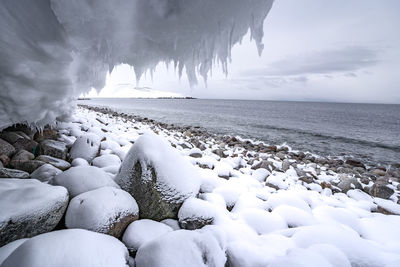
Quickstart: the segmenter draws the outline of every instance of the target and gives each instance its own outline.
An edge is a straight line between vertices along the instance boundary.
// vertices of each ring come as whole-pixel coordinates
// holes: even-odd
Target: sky
[[[150,74],[142,78],[136,90],[136,78],[132,68],[127,65],[118,66],[107,78],[106,86],[98,94],[93,91],[87,96],[114,97],[190,96],[198,98],[221,99],[240,99],[306,101],[350,102],[373,103],[400,103],[400,0],[337,0],[333,1],[317,0],[276,0],[264,23],[264,41],[265,46],[262,56],[258,56],[255,43],[250,41],[250,35],[246,36],[241,44],[234,47],[232,53],[232,61],[229,65],[228,76],[224,74],[219,66],[215,66],[207,84],[200,80],[198,85],[191,88],[184,74],[180,80],[171,65],[168,69],[164,64],[159,64],[152,78]]]

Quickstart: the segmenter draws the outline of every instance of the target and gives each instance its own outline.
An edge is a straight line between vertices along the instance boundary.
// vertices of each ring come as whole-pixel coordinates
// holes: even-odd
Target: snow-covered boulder
[[[1,247],[0,248],[0,266],[10,254],[27,240],[29,239],[18,239],[5,245]]]
[[[93,190],[99,188],[109,186],[119,188],[119,186],[112,180],[108,174],[99,168],[90,166],[81,166],[77,167],[73,167],[64,172],[56,176],[51,180],[51,184],[63,186],[68,189],[71,198],[72,198],[82,193]]]
[[[118,238],[121,237],[127,226],[133,221],[138,219],[139,210],[136,202],[130,194],[120,189],[109,187],[104,187],[83,193],[75,197],[71,200],[66,213],[65,221],[67,228],[80,228],[111,235]]]
[[[62,187],[54,186],[42,183],[35,179],[24,180],[18,179],[0,179],[0,246],[10,242],[21,238],[30,237],[53,230],[61,219],[68,204],[68,193],[66,189]]]
[[[29,178],[30,175],[27,172],[19,170],[6,168],[0,167],[0,178],[15,178],[24,179]],[[0,162],[1,164],[1,160]]]
[[[71,148],[70,153],[69,152],[71,159],[82,158],[90,162],[95,158],[99,151],[100,147],[101,137],[95,134],[91,133],[86,133],[77,138],[77,139]]]
[[[171,227],[163,223],[147,219],[141,219],[143,220],[138,220],[131,223],[126,230],[123,236],[122,240],[124,244],[125,244],[129,251],[135,252],[143,245],[169,232],[174,231]]]
[[[57,168],[50,164],[45,164],[37,169],[30,175],[32,179],[33,178],[36,179],[42,182],[46,182],[49,181],[57,175],[61,174],[62,172],[61,170]]]
[[[213,222],[216,215],[216,210],[212,204],[208,202],[201,199],[195,198],[189,198],[184,202],[179,210],[178,215],[179,222],[180,226],[184,229],[191,230],[199,229],[206,225],[210,224]]]
[[[135,259],[137,267],[168,266],[224,266],[226,259],[225,253],[214,236],[206,232],[191,231],[185,230],[178,230],[166,234],[147,243],[139,248]]]
[[[146,133],[137,140],[128,153],[115,180],[123,189],[131,193],[138,203],[140,211],[140,218],[152,219],[158,221],[168,218],[176,218],[179,208],[186,199],[190,197],[196,196],[199,190],[201,178],[195,168],[184,158],[163,139],[154,134]]]
[[[45,155],[41,155],[37,157],[36,160],[42,161],[48,164],[50,164],[59,169],[63,171],[64,171],[71,167],[71,164],[68,162],[64,160],[50,156]]]
[[[101,168],[112,166],[120,165],[121,164],[121,160],[120,159],[117,155],[111,154],[107,154],[94,158],[91,165]]]
[[[2,267],[52,267],[56,266],[71,267],[86,267],[90,266],[103,267],[128,267],[129,255],[125,246],[117,239],[111,236],[80,229],[68,229],[48,233],[37,236],[26,241],[20,246],[3,262]]]

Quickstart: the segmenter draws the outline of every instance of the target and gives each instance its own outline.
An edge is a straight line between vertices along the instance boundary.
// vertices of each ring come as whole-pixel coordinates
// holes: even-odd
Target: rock
[[[23,124],[14,124],[14,125],[7,128],[3,131],[16,132],[21,132],[25,135],[27,135],[31,140],[34,135],[35,135],[36,131],[35,129],[30,127],[30,126]]]
[[[341,182],[337,185],[338,189],[339,187],[343,193],[347,193],[348,190],[354,189],[358,189],[362,190],[362,186],[361,185],[356,178],[350,178],[349,177],[341,179]]]
[[[290,169],[290,163],[286,158],[284,161],[283,159],[282,167],[282,171],[285,172]]]
[[[252,172],[252,177],[260,182],[264,182],[271,173],[271,172],[264,168],[258,168]]]
[[[200,187],[200,183],[201,179],[194,166],[181,156],[179,152],[171,147],[164,139],[154,134],[146,133],[139,138],[131,148],[121,166],[120,172],[116,176],[115,181],[120,185],[122,189],[128,191],[138,202],[141,219],[150,219],[158,221],[169,218],[176,218],[180,207],[187,198],[197,195]]]
[[[10,254],[14,251],[21,245],[26,241],[28,240],[27,237],[26,239],[22,239],[16,240],[7,244],[7,245],[0,247],[0,266]]]
[[[267,171],[271,171],[275,169],[273,165],[267,160],[262,160],[262,161],[255,165],[251,167],[251,169],[256,170],[260,168],[263,168],[269,170]]]
[[[4,168],[3,162],[0,160],[0,169],[3,168]]]
[[[0,178],[13,178],[24,179],[29,178],[29,173],[28,173],[24,171],[13,169],[4,168],[0,168]]]
[[[35,134],[33,139],[38,142],[41,142],[45,140],[57,140],[58,136],[58,131],[54,129],[51,129],[47,128],[40,132],[38,132]]]
[[[0,155],[0,162],[2,162],[3,166],[8,166],[10,161],[10,158],[6,155]]]
[[[32,172],[30,176],[32,179],[36,179],[42,182],[47,182],[54,178],[57,175],[61,174],[62,172],[61,170],[57,168],[52,165],[48,164],[44,164],[33,172]]]
[[[207,232],[203,232],[183,230],[179,230],[170,232],[141,246],[138,251],[135,259],[136,267],[181,266],[225,266],[226,258],[224,251],[220,246],[216,238],[211,234]],[[176,257],[177,253],[179,253],[179,257]]]
[[[352,165],[350,166],[356,167],[360,167],[365,169],[365,165],[360,161],[355,159],[347,159],[345,162],[345,164]]]
[[[83,193],[75,197],[71,200],[66,213],[65,222],[67,228],[80,228],[111,235],[115,237],[120,238],[128,225],[132,222],[138,219],[139,210],[136,202],[130,194],[122,190],[111,187],[104,187]]]
[[[91,133],[85,133],[77,139],[71,148],[70,153],[70,155],[71,159],[80,158],[82,158],[88,161],[89,163],[98,155],[100,147],[101,139],[98,135]]]
[[[147,219],[141,219],[143,220],[138,220],[131,223],[126,230],[123,236],[122,240],[124,244],[125,244],[129,251],[134,253],[143,245],[165,234],[174,231],[171,227],[163,223]]]
[[[381,169],[374,169],[370,171],[372,174],[379,176],[384,176],[386,175],[386,171],[385,171]]]
[[[63,186],[63,187],[67,188],[71,198],[83,193],[86,192],[103,187],[111,186],[112,187],[119,188],[119,186],[112,180],[108,174],[99,168],[90,166],[79,166],[77,167],[72,167],[66,171],[56,176],[51,180],[51,184]]]
[[[1,138],[8,142],[9,143],[14,146],[14,148],[18,150],[21,149],[27,150],[27,151],[35,153],[38,144],[37,142],[33,140],[23,132],[17,131],[18,132],[4,131],[1,134]]]
[[[269,145],[271,146],[267,146],[260,150],[262,151],[259,152],[263,153],[276,152],[277,152],[277,146],[273,145]]]
[[[6,141],[2,139],[0,139],[0,155],[6,155],[8,157],[12,157],[16,150],[15,149],[11,144]]]
[[[43,234],[30,239],[26,241],[20,246],[3,262],[2,267],[22,267],[26,266],[33,267],[52,267],[56,266],[69,267],[86,267],[90,266],[103,267],[128,267],[129,255],[125,246],[117,239],[111,236],[80,229],[67,229]]]
[[[298,180],[302,181],[308,184],[312,183],[314,182],[314,178],[309,176],[301,176]]]
[[[277,154],[276,152],[276,157],[277,157],[282,160],[284,160],[286,158],[286,154],[282,152],[278,152]]]
[[[199,229],[207,225],[212,224],[216,215],[216,212],[212,204],[206,201],[196,198],[189,198],[184,202],[182,206],[179,210],[178,216],[179,222],[180,227],[184,229],[191,230]]]
[[[46,155],[41,155],[37,157],[36,160],[42,161],[42,162],[50,164],[59,169],[63,171],[64,171],[70,168],[71,166],[72,165],[68,162],[64,160],[50,156]]]
[[[216,149],[212,151],[213,153],[221,157],[221,158],[225,158],[228,156],[226,155],[225,154],[223,149]]]
[[[118,165],[118,167],[121,163],[121,161],[120,159],[117,155],[111,154],[108,154],[104,155],[94,158],[92,162],[92,165],[97,167],[102,168],[110,166],[114,166]]]
[[[394,193],[394,190],[390,188],[383,184],[376,183],[370,188],[369,193],[370,195],[384,199],[389,199],[391,195],[395,194]]]
[[[84,159],[81,158],[77,158],[73,160],[72,161],[71,163],[72,167],[83,166],[90,166],[88,162]]]
[[[201,155],[203,154],[199,153],[194,152],[196,153],[192,153],[188,156],[195,158],[200,158],[203,156]]]
[[[45,164],[45,163],[41,161],[33,160],[35,156],[31,153],[25,150],[19,150],[13,157],[10,162],[10,166],[13,168],[31,173],[41,166]]]
[[[172,219],[164,219],[166,220],[162,220],[161,223],[165,224],[170,227],[174,230],[178,230],[182,229],[180,228],[178,220]]]
[[[34,179],[23,180],[19,179],[0,179],[0,246],[18,239],[30,237],[53,230],[61,219],[68,204],[68,193],[66,189],[62,187],[48,185],[40,182]]]
[[[49,140],[45,140],[40,143],[39,153],[42,155],[45,155],[57,158],[64,160],[66,159],[68,150],[65,143],[61,142],[62,141]]]

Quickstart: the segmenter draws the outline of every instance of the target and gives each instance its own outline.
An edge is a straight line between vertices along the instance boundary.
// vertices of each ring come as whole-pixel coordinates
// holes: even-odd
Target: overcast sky
[[[191,89],[185,76],[180,81],[172,68],[167,70],[163,63],[158,66],[152,82],[150,75],[140,81],[140,87],[149,87],[156,91],[148,94],[158,95],[165,91],[180,95],[202,98],[247,99],[355,102],[382,103],[400,103],[400,0],[337,0],[333,1],[317,0],[276,0],[264,24],[264,40],[265,48],[261,57],[258,56],[254,42],[250,42],[248,36],[241,45],[235,46],[232,53],[232,62],[229,66],[229,73],[227,77],[216,66],[206,88],[203,82]],[[123,66],[116,69],[108,79],[106,87],[101,91],[100,96],[135,96],[138,92],[131,89],[135,83],[135,77],[131,67]],[[142,96],[147,96],[147,93],[142,91]]]

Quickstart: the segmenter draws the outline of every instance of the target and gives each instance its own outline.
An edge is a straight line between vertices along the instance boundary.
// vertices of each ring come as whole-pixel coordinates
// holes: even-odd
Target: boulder
[[[178,216],[179,222],[180,227],[184,229],[191,230],[199,229],[207,225],[212,224],[216,215],[216,211],[212,204],[208,202],[201,199],[195,198],[188,198],[183,204],[179,210]]]
[[[0,168],[0,178],[13,178],[24,179],[29,178],[29,173],[28,173],[24,171],[14,169],[4,168]]]
[[[71,166],[72,165],[68,162],[64,160],[50,156],[45,155],[41,155],[36,158],[36,159],[45,163],[50,164],[59,169],[63,171],[64,171],[70,168]]]
[[[120,172],[116,176],[115,180],[122,188],[130,193],[138,202],[140,214],[140,218],[159,221],[169,218],[176,218],[180,207],[185,200],[198,194],[201,179],[197,171],[192,164],[188,161],[175,149],[170,146],[164,139],[154,134],[146,133],[139,138],[131,148],[128,153],[121,166]]]
[[[96,232],[107,234],[120,238],[128,225],[132,222],[138,219],[139,210],[136,202],[130,194],[120,189],[109,187],[104,187],[83,193],[75,197],[71,200],[66,213],[65,221],[67,228],[78,228],[90,230]]]
[[[10,254],[14,251],[28,239],[19,239],[17,240],[16,240],[7,244],[7,245],[0,247],[0,266]]]
[[[371,188],[370,187],[369,193],[371,196],[378,197],[384,199],[389,199],[392,194],[393,196],[394,192],[395,191],[384,184],[375,183]]]
[[[57,168],[52,165],[48,164],[44,164],[33,172],[32,172],[30,176],[32,179],[36,179],[42,182],[47,182],[54,178],[57,175],[61,174],[62,172],[61,170]]]
[[[20,246],[3,262],[2,267],[22,267],[26,266],[33,267],[52,267],[56,266],[71,267],[86,267],[90,266],[103,267],[128,267],[129,255],[125,246],[117,239],[111,236],[80,229],[67,229],[43,234],[32,238],[26,241]]]
[[[122,240],[123,242],[131,253],[135,253],[141,246],[169,232],[174,231],[171,227],[163,223],[147,219],[141,219],[143,220],[138,220],[131,223],[126,230],[123,236]]]
[[[66,171],[56,176],[51,180],[51,184],[55,185],[59,185],[67,188],[71,198],[72,198],[82,193],[103,187],[111,186],[112,187],[119,188],[119,186],[112,180],[108,174],[99,168],[90,166],[79,166],[77,167],[72,167]]]
[[[7,155],[0,155],[0,162],[4,165],[2,166],[6,166],[9,165],[10,159]]]
[[[65,143],[60,141],[50,140],[45,140],[40,143],[40,147],[39,152],[41,155],[45,155],[65,160],[66,159],[68,150]]]
[[[62,187],[48,185],[40,182],[34,179],[23,180],[19,179],[0,179],[0,246],[1,246],[17,239],[30,237],[53,230],[61,219],[68,204],[68,193],[66,189]]]
[[[23,132],[21,131],[12,132],[10,131],[3,131],[1,134],[1,138],[13,145],[15,149],[23,149],[33,153],[35,153],[38,143],[30,138],[30,137]]]
[[[345,162],[345,164],[352,165],[350,166],[356,167],[360,167],[365,169],[365,165],[360,161],[355,159],[347,159]]]
[[[356,178],[352,178],[346,177],[347,178],[342,178],[340,183],[336,186],[344,193],[347,193],[348,190],[357,189],[363,190],[361,185]]]
[[[58,131],[54,129],[51,129],[47,128],[42,131],[38,132],[35,134],[33,139],[38,142],[41,142],[45,140],[57,140],[58,136]]]
[[[99,153],[100,147],[101,139],[98,135],[91,133],[85,133],[76,140],[71,148],[70,153],[70,155],[71,159],[80,158],[82,158],[86,160],[90,163],[97,155]]]
[[[15,153],[15,149],[11,144],[4,140],[0,138],[0,155],[5,155],[9,157],[10,157]]]
[[[224,266],[226,261],[225,251],[220,246],[216,238],[211,234],[207,232],[203,232],[183,230],[179,230],[170,232],[145,244],[139,248],[135,259],[136,267],[177,266]]]
[[[101,168],[112,166],[120,165],[121,164],[121,160],[120,159],[117,155],[111,154],[107,154],[94,158],[91,165]]]
[[[30,173],[31,173],[41,166],[45,164],[44,162],[36,160],[32,160],[34,159],[34,155],[31,153],[25,150],[19,150],[13,157],[10,162],[10,166],[13,168],[24,171]]]

